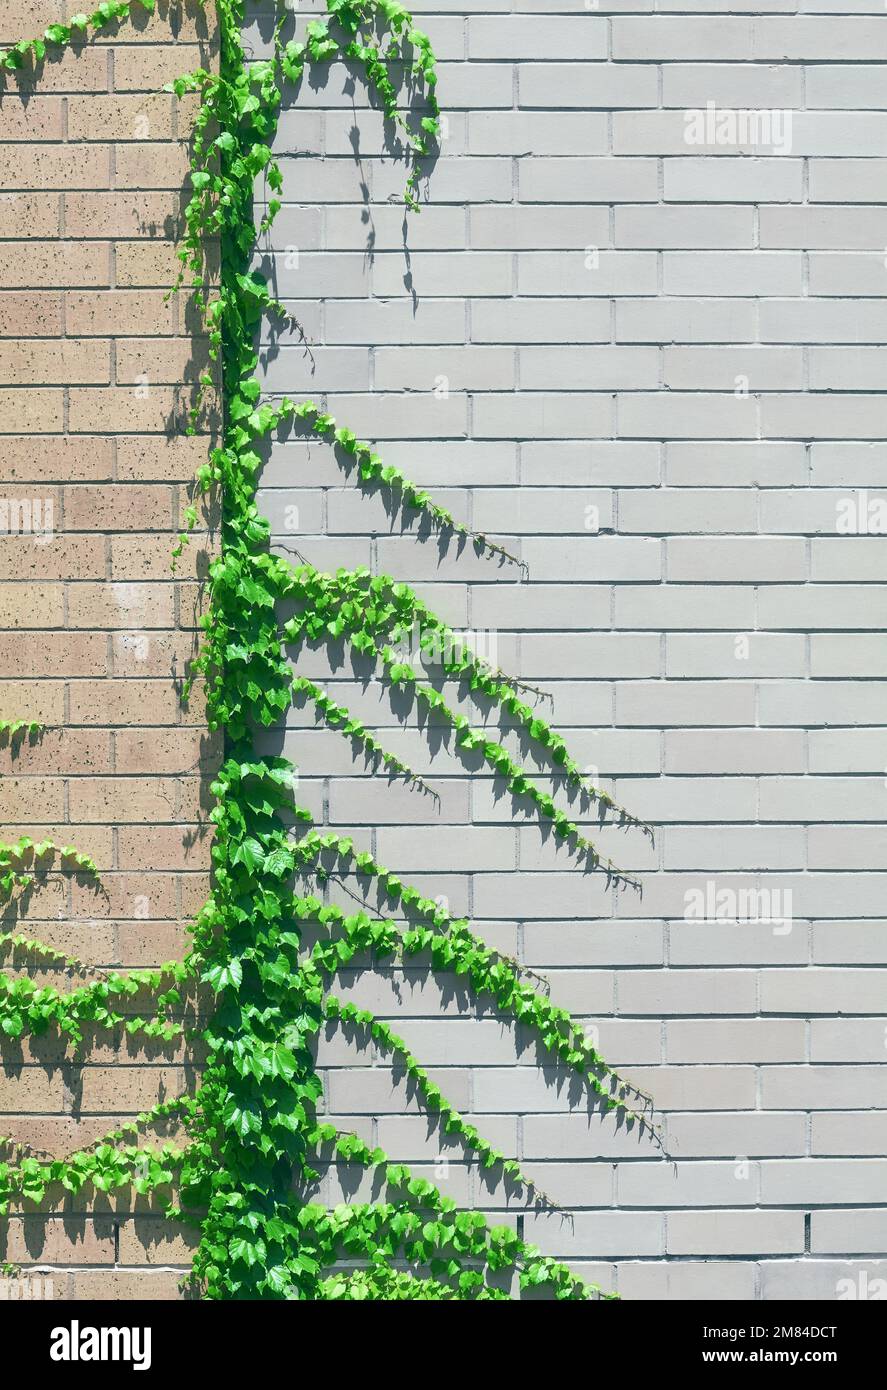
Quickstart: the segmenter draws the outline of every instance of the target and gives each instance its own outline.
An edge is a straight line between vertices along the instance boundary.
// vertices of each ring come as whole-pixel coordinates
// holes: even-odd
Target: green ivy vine
[[[513,558],[483,535],[473,532],[312,401],[262,401],[256,337],[264,317],[285,325],[288,313],[250,262],[257,240],[253,189],[261,177],[271,195],[258,230],[267,231],[281,207],[282,172],[271,149],[285,88],[298,85],[309,67],[339,59],[358,66],[407,152],[406,208],[418,213],[421,158],[432,151],[440,127],[432,43],[397,0],[327,0],[328,16],[308,22],[302,42],[283,39],[286,10],[279,15],[270,59],[247,62],[241,38],[246,0],[214,0],[221,46],[218,72],[199,70],[176,79],[169,90],[199,95],[178,287],[192,291],[205,324],[211,354],[187,428],[198,431],[208,391],[221,386],[221,439],[197,474],[195,499],[177,555],[196,524],[199,494],[212,492],[221,503],[221,551],[209,567],[209,606],[191,679],[206,687],[209,728],[225,730],[225,756],[213,783],[212,890],[195,923],[188,957],[153,971],[99,971],[16,931],[0,937],[4,949],[80,978],[67,990],[1,977],[0,1039],[57,1030],[81,1051],[96,1032],[120,1030],[164,1041],[199,1038],[206,1058],[198,1086],[60,1161],[1,1139],[0,1211],[62,1191],[135,1189],[200,1231],[190,1279],[208,1299],[438,1300],[506,1299],[515,1271],[523,1288],[546,1286],[557,1299],[583,1300],[601,1294],[506,1226],[494,1227],[376,1148],[322,1120],[314,1044],[322,1027],[335,1022],[380,1047],[415,1083],[427,1108],[480,1166],[500,1172],[538,1204],[553,1205],[512,1158],[494,1148],[450,1102],[387,1022],[334,996],[330,982],[358,954],[389,962],[420,959],[435,970],[462,976],[474,993],[531,1030],[552,1056],[581,1075],[602,1108],[654,1133],[647,1099],[614,1074],[567,1011],[555,1005],[521,963],[488,947],[470,929],[347,838],[318,828],[297,801],[295,769],[286,759],[257,753],[255,731],[281,723],[292,704],[310,700],[320,720],[367,752],[377,765],[423,789],[421,780],[342,706],[292,668],[303,644],[338,640],[376,661],[383,678],[450,725],[461,749],[479,751],[486,765],[590,867],[622,885],[632,881],[598,853],[575,822],[497,740],[477,731],[401,656],[397,645],[416,630],[464,693],[503,708],[585,805],[597,804],[601,823],[640,824],[585,778],[560,737],[526,700],[527,688],[477,659],[405,583],[361,569],[330,574],[270,553],[270,527],[255,503],[262,440],[293,426],[331,445],[362,486],[381,487],[445,534],[499,560]],[[0,54],[0,72],[41,64],[63,47],[154,8],[154,0],[110,0]],[[94,863],[73,850],[29,841],[0,846],[0,889],[7,898],[28,890],[57,853],[61,870],[99,878]],[[326,1208],[309,1198],[321,1164],[343,1162],[376,1175],[385,1197]],[[329,900],[329,885],[347,886],[356,877],[384,906],[347,912]],[[404,73],[424,93],[426,114],[414,120],[397,103]],[[1,721],[0,737],[40,736],[38,725]],[[207,247],[221,251],[218,277],[207,271]],[[174,1128],[175,1142],[151,1139],[160,1125]],[[282,599],[297,615],[280,622]]]

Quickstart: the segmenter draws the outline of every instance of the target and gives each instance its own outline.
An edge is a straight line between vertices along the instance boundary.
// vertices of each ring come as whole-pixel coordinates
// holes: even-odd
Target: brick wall
[[[628,1297],[860,1297],[886,1271],[885,860],[884,537],[840,533],[840,502],[887,497],[883,388],[887,18],[878,0],[802,13],[761,0],[652,15],[640,0],[587,11],[583,1],[433,0],[416,6],[438,49],[448,128],[425,210],[402,237],[402,166],[382,158],[383,124],[339,67],[282,117],[286,200],[266,260],[313,342],[314,371],[293,337],[267,349],[269,391],[310,391],[472,524],[493,534],[530,564],[530,583],[467,552],[458,557],[354,489],[323,445],[275,446],[262,482],[277,541],[328,567],[364,563],[412,581],[454,626],[493,633],[501,666],[553,692],[552,721],[631,810],[657,823],[657,843],[604,831],[600,847],[644,880],[642,901],[580,874],[497,784],[456,754],[444,729],[427,730],[345,653],[300,660],[436,787],[441,805],[377,778],[303,711],[265,741],[300,764],[303,801],[535,969],[599,1037],[603,1052],[656,1098],[668,1154],[588,1109],[583,1093],[461,989],[417,970],[346,973],[337,990],[386,1016],[484,1132],[520,1160],[569,1215],[520,1214],[526,1235]],[[167,565],[177,494],[199,451],[162,437],[188,346],[159,300],[172,260],[159,235],[179,205],[168,97],[149,99],[152,143],[132,125],[160,77],[192,66],[196,30],[154,24],[52,69],[29,107],[4,97],[0,133],[30,163],[3,162],[29,212],[0,203],[4,237],[34,229],[34,242],[3,247],[2,332],[29,337],[4,358],[0,413],[8,492],[57,498],[58,534],[49,546],[3,541],[5,625],[5,714],[35,713],[67,729],[24,755],[0,784],[4,821],[55,826],[101,859],[111,904],[55,888],[33,905],[42,932],[99,962],[144,963],[180,949],[181,923],[203,896],[204,846],[183,855],[183,828],[195,821],[199,710],[183,728],[169,671],[188,651],[192,588],[171,585]],[[327,1109],[471,1204],[502,1215],[508,1198],[434,1131],[386,1060],[333,1033],[322,1044]],[[138,1054],[105,1050],[84,1066],[6,1068],[0,1082],[5,1127],[59,1152],[179,1083],[180,1071]],[[58,1281],[77,1294],[171,1293],[188,1251],[160,1222],[102,1211],[96,1219],[15,1226],[10,1259],[58,1261]],[[791,150],[687,145],[685,111],[714,107],[792,112]],[[708,886],[792,891],[792,922],[736,925],[685,919],[686,894]],[[0,24],[28,34],[36,5]],[[112,111],[85,140],[100,91]],[[267,16],[248,32],[255,54],[268,42]],[[133,387],[146,371],[153,391],[137,402]]]
[[[32,533],[0,536],[0,715],[44,720],[51,728],[39,746],[0,752],[0,821],[7,841],[23,833],[75,846],[96,858],[105,892],[101,895],[52,874],[27,905],[25,930],[93,965],[152,965],[183,953],[184,925],[206,896],[208,851],[199,831],[202,768],[211,753],[198,700],[183,712],[175,691],[192,648],[200,539],[184,554],[175,580],[169,561],[190,477],[206,452],[206,439],[168,439],[168,421],[185,407],[200,351],[188,334],[186,297],[163,300],[177,270],[173,241],[186,169],[187,106],[157,91],[172,77],[210,60],[199,10],[174,13],[162,12],[47,65],[38,84],[7,82],[0,112],[0,497],[30,503]],[[60,1157],[183,1087],[185,1057],[87,1033],[82,1065],[53,1038],[26,1042],[18,1053],[5,1038],[0,1076],[0,1131]],[[47,1219],[34,1210],[10,1221],[0,1261],[51,1267],[55,1297],[174,1296],[177,1277],[162,1269],[188,1263],[187,1249],[157,1219],[138,1220],[129,1204],[100,1200],[87,1218],[85,1197],[70,1198]],[[32,35],[67,16],[67,4],[8,0],[0,8],[0,45]]]
[[[582,876],[476,763],[457,756],[443,730],[426,733],[347,655],[301,661],[439,790],[441,805],[368,776],[347,745],[300,714],[268,747],[285,746],[300,765],[305,798],[326,818],[550,978],[554,997],[598,1030],[603,1052],[656,1098],[669,1156],[587,1109],[582,1094],[491,1013],[476,1019],[468,996],[415,970],[344,976],[339,991],[388,1016],[444,1087],[571,1215],[524,1215],[526,1235],[628,1297],[836,1297],[887,1271],[887,1141],[885,851],[885,538],[839,533],[840,500],[887,497],[884,394],[887,215],[887,17],[879,0],[822,4],[801,15],[793,4],[685,4],[657,15],[636,0],[588,11],[582,0],[431,0],[417,6],[442,59],[439,91],[449,124],[425,209],[402,236],[401,166],[381,158],[382,123],[340,68],[283,115],[284,205],[274,236],[276,281],[314,341],[315,370],[292,341],[281,343],[265,370],[269,390],[324,394],[337,418],[380,442],[381,452],[530,564],[531,583],[468,552],[458,558],[354,490],[323,446],[276,447],[264,475],[264,500],[278,540],[328,567],[361,563],[412,581],[454,626],[495,631],[500,665],[554,693],[553,722],[631,810],[658,824],[654,850],[638,835],[601,834],[600,847],[644,879],[642,900]],[[496,1211],[506,1200],[428,1126],[381,1054],[370,1069],[355,1044],[331,1037],[324,1052],[328,1108],[401,1158],[425,1162],[452,1195]],[[789,152],[686,144],[685,110],[761,109],[793,117]],[[685,894],[717,890],[791,890],[793,922],[733,925],[685,920]],[[249,36],[260,53],[268,24],[256,23]]]

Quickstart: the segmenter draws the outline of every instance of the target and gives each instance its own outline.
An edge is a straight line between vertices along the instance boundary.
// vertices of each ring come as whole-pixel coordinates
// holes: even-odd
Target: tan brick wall
[[[52,726],[40,745],[0,753],[0,822],[4,839],[54,837],[96,857],[105,893],[52,876],[24,909],[29,932],[97,966],[155,964],[183,952],[186,925],[207,889],[206,779],[215,751],[203,724],[199,697],[184,711],[176,694],[192,649],[207,539],[199,534],[171,574],[170,556],[195,468],[206,453],[207,438],[170,437],[170,423],[187,408],[186,387],[199,370],[200,346],[187,334],[185,297],[163,298],[177,270],[173,246],[186,182],[189,106],[158,90],[172,77],[212,62],[212,38],[200,6],[176,10],[161,2],[160,11],[44,66],[39,81],[7,82],[0,114],[0,501],[30,504],[32,533],[0,535],[0,717],[37,718]],[[0,1072],[0,1132],[61,1157],[134,1113],[181,1092],[191,1073],[188,1056],[102,1036],[87,1045],[80,1060],[53,1037],[4,1047]],[[175,1297],[179,1273],[189,1265],[188,1238],[129,1201],[69,1199],[64,1205],[11,1220],[0,1259],[51,1270],[56,1297]],[[68,7],[53,0],[5,0],[0,7],[0,46],[30,36],[67,16]],[[4,967],[26,968],[6,953]]]

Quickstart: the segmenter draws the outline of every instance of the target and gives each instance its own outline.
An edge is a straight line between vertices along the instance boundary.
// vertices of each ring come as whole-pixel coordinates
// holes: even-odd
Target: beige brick
[[[85,1113],[96,1112],[131,1113],[149,1109],[164,1099],[170,1099],[182,1093],[185,1081],[180,1070],[164,1067],[135,1067],[119,1065],[110,1067],[92,1066],[87,1065],[83,1069],[77,1109]]]
[[[189,1268],[200,1233],[193,1228],[164,1219],[146,1218],[122,1223],[120,1230],[120,1259],[122,1263],[131,1264],[176,1265]]]
[[[5,777],[0,784],[0,817],[3,821],[18,820],[31,817],[37,824],[64,817],[64,782],[59,778],[27,776],[23,777]]]
[[[0,586],[0,628],[26,628],[33,629],[59,627],[64,626],[64,591],[61,584],[10,583],[2,582]]]
[[[181,266],[176,254],[176,248],[172,242],[156,241],[124,241],[116,246],[116,284],[122,287],[170,287],[176,282]],[[210,263],[211,270],[215,267],[216,257],[212,256]]]
[[[4,0],[3,10],[0,14],[0,44],[10,44],[34,35],[52,23],[62,21],[64,17],[64,8],[61,0]]]
[[[26,897],[17,899],[14,903],[0,910],[0,919],[10,923],[20,921],[41,924],[47,920],[55,920],[60,921],[68,916],[68,884],[62,876],[49,874],[35,886],[33,892]]]
[[[113,959],[112,955],[103,957],[98,952],[104,943],[96,939],[96,934],[90,935],[90,928],[82,926],[77,929],[75,942],[71,933],[75,931],[71,923],[49,923],[41,925],[40,936],[42,940],[83,960],[94,963]],[[114,832],[111,826],[81,825],[76,828],[76,849],[94,859],[100,871],[114,868]],[[12,841],[26,835],[35,840],[50,839],[62,848],[71,842],[73,828],[68,824],[47,824],[20,823],[3,825],[3,838]],[[112,935],[102,928],[108,938],[107,945],[114,946]],[[30,761],[33,750],[29,750],[27,755]]]
[[[175,239],[179,236],[181,223],[180,201],[175,195],[167,193],[130,191],[117,193],[75,192],[66,194],[64,201],[65,232],[68,237],[98,238],[107,237],[138,237]]]
[[[95,189],[106,189],[110,188],[111,145],[80,146],[74,154],[68,145],[35,146],[22,148],[21,156],[0,166],[0,189],[34,189],[66,191],[72,188]]]
[[[63,139],[63,100],[56,96],[19,97],[14,91],[8,90],[3,99],[0,115],[0,142],[31,142]]]
[[[64,703],[65,689],[62,681],[36,680],[0,680],[0,707],[5,718],[14,719],[18,718],[33,719],[46,725],[60,724],[64,717]]]
[[[124,143],[116,146],[115,157],[115,182],[117,188],[173,189],[189,192],[188,178],[190,163],[188,148],[184,143],[168,144]]]
[[[61,229],[61,199],[58,193],[6,193],[0,194],[0,238],[49,238],[59,236]]]
[[[208,867],[211,841],[209,835],[196,835],[194,826],[131,828],[121,827],[118,832],[119,869],[126,870],[143,868],[174,869],[204,869]]]
[[[42,64],[38,72],[21,69],[13,79],[16,92],[46,94],[56,93],[103,92],[108,88],[108,53],[88,45],[61,50],[54,48],[52,61]],[[35,36],[45,25],[32,31]]]
[[[176,248],[172,242],[154,241],[150,242],[124,241],[115,246],[115,265],[116,283],[123,287],[171,287],[176,281],[181,265],[176,256]]]
[[[74,536],[57,534],[45,543],[26,537],[7,537],[0,542],[0,579],[96,579],[105,576],[107,540],[101,536]]]
[[[159,773],[179,773],[212,768],[221,751],[221,735],[191,728],[153,729],[149,732],[136,729],[118,731],[114,736],[116,771],[120,773],[144,772],[149,770]]]
[[[0,388],[0,433],[17,433],[21,431],[31,431],[36,434],[58,432],[63,428],[64,396],[61,390],[40,389],[32,391]]]
[[[86,777],[71,781],[69,788],[69,812],[72,823],[108,821],[126,823],[136,822],[143,823],[168,822],[176,818],[179,795],[179,785],[174,779],[155,777],[100,778]]]
[[[20,287],[33,287],[39,290],[54,286],[77,287],[106,286],[110,284],[110,248],[108,244],[97,242],[86,243],[46,241],[25,243],[0,242],[0,284],[7,288]]]
[[[165,291],[128,291],[105,290],[85,293],[68,292],[65,296],[65,319],[67,331],[72,334],[124,337],[128,335],[171,332],[175,325],[175,304],[164,302]]]
[[[205,1065],[208,1049],[199,1038],[178,1038],[163,1044],[161,1052],[154,1040],[137,1035],[127,1035],[123,1040],[115,1060],[133,1063],[156,1063],[161,1060],[170,1066],[179,1065],[188,1068],[190,1073],[196,1067]],[[213,1011],[212,1005],[202,1016],[209,1017]],[[153,961],[154,965],[163,964],[163,961]],[[189,1009],[189,1028],[192,1017]]]
[[[80,383],[91,384],[106,384],[110,382],[111,359],[109,342],[97,339],[66,338],[52,341],[36,341],[0,342],[0,385],[54,385]]]
[[[157,965],[165,961],[183,958],[190,944],[189,923],[174,921],[130,921],[116,923],[117,951],[121,964],[132,967],[147,965]]]
[[[169,633],[161,631],[115,633],[111,635],[113,667],[115,676],[168,676],[171,671],[182,673],[186,664],[196,653],[194,633]]]
[[[125,725],[146,726],[174,724],[177,718],[179,703],[174,685],[168,677],[164,680],[121,679],[72,681],[69,686],[70,720],[76,724]]]
[[[181,782],[179,810],[180,819],[201,824],[201,834],[208,833],[210,828],[206,820],[208,811],[214,803],[210,788],[213,773],[208,773],[202,776],[184,777]]]
[[[106,1132],[108,1127],[103,1118],[88,1117],[83,1119],[60,1115],[19,1115],[5,1122],[5,1133],[15,1140],[55,1157],[63,1157],[89,1144]]]
[[[169,919],[178,915],[179,880],[176,874],[145,873],[110,873],[102,876],[101,893],[81,883],[71,883],[71,916],[75,919],[135,919],[147,923],[157,919]]]
[[[53,337],[62,333],[62,297],[60,293],[43,293],[35,291],[21,292],[0,292],[0,337],[21,338],[26,333],[32,337]]]
[[[70,1041],[55,1030],[40,1037],[28,1036],[4,1044],[4,1064],[10,1068],[59,1066],[70,1059]],[[39,984],[52,988],[66,989],[68,976],[56,974],[28,962],[23,953],[18,957],[14,951],[7,954],[4,960],[4,974],[10,981],[29,977]],[[23,1076],[28,1079],[27,1070]]]
[[[9,1232],[5,1258],[16,1264],[31,1265],[91,1265],[114,1264],[114,1233],[112,1219],[106,1215],[85,1221],[82,1216],[57,1217],[31,1216],[9,1218]]]
[[[79,485],[64,489],[65,524],[69,530],[132,531],[167,529],[171,527],[172,493],[168,486],[132,484],[102,486]]]
[[[63,1104],[63,1085],[61,1075],[56,1072],[49,1076],[36,1066],[11,1075],[8,1071],[0,1071],[0,1113],[16,1113],[25,1109],[35,1112],[47,1113],[60,1112]],[[27,1106],[21,1103],[27,1095]]]
[[[209,608],[209,596],[207,584],[181,584],[178,591],[179,611],[179,629],[191,630],[200,627],[200,620],[207,612]]]
[[[208,873],[183,873],[179,879],[179,888],[182,914],[188,919],[193,919],[205,904],[210,892],[210,881]]]
[[[34,676],[93,675],[108,674],[108,643],[104,633],[76,633],[58,632],[49,637],[45,633],[10,632],[0,647],[0,676]]]
[[[39,489],[30,483],[19,483],[10,479],[3,486],[3,499],[8,505],[8,513],[4,520],[4,529],[8,531],[13,547],[17,547],[20,540],[30,544],[32,534],[39,537],[39,544],[41,548],[53,543],[60,514],[61,492],[59,488],[45,483]],[[21,504],[16,510],[15,503]]]
[[[181,139],[189,139],[193,133],[195,124],[200,111],[200,101],[197,93],[186,93],[178,103],[176,113],[176,134]]]
[[[113,922],[42,922],[40,929],[41,941],[80,960],[103,967],[118,963],[116,935]],[[113,828],[108,826],[78,826],[76,831],[78,851],[89,855],[95,862],[100,872],[106,872],[113,868]],[[63,828],[48,827],[47,832],[59,843],[66,843],[72,829],[68,826]],[[33,833],[34,828],[25,828],[26,833]]]
[[[175,543],[174,536],[113,536],[111,543],[111,571],[113,580],[161,580],[169,578],[172,573],[172,551]],[[180,557],[176,561],[175,575],[179,579],[193,578],[202,567],[201,556],[204,549],[199,539],[192,538]]]
[[[200,437],[175,436],[171,439],[158,440],[151,437],[132,437],[121,439],[118,445],[117,475],[119,479],[170,481],[191,480],[200,466],[206,462],[209,450],[207,439]]]
[[[125,1301],[179,1301],[185,1296],[180,1287],[182,1274],[165,1269],[149,1270],[77,1270],[71,1273],[69,1288],[60,1300],[116,1302]]]
[[[191,488],[181,487],[176,490],[178,503],[177,524],[180,529],[187,530],[186,512],[193,505],[197,513],[197,524],[195,530],[189,533],[199,544],[203,544],[206,531],[218,529],[221,521],[220,500],[217,490],[207,493],[199,493],[195,496]]]
[[[173,138],[173,96],[155,92],[146,95],[72,96],[68,103],[68,138],[73,141],[115,140],[168,141]]]
[[[111,772],[111,736],[108,731],[58,728],[46,731],[39,740],[32,743],[26,740],[17,756],[7,747],[0,748],[0,775],[9,775],[16,772],[31,774],[46,773],[60,775]]]
[[[201,52],[198,46],[179,43],[175,45],[143,43],[132,47],[118,47],[115,53],[115,90],[120,91],[143,91],[154,92],[178,77],[194,71],[202,65]]]
[[[168,387],[147,386],[143,394],[140,387],[74,388],[70,391],[69,428],[73,433],[92,432],[97,419],[103,419],[109,430],[123,433],[133,431],[163,433],[185,420],[189,403],[184,393]]]
[[[182,0],[179,4],[156,11],[144,30],[145,39],[153,43],[167,43],[175,40],[180,43],[199,43],[203,66],[209,66],[209,59],[217,43],[216,27],[202,0]]]
[[[207,715],[205,687],[202,679],[198,679],[192,687],[187,704],[181,704],[180,721],[182,725],[201,727],[207,725]]]
[[[111,479],[113,471],[113,455],[112,440],[105,438],[85,438],[13,436],[5,439],[0,454],[0,479],[11,482],[57,482],[63,480]]]
[[[117,381],[121,384],[134,382],[140,377],[147,376],[150,380],[161,384],[197,381],[201,374],[210,367],[207,340],[188,338],[155,338],[143,340],[132,340],[120,343],[117,350]]]
[[[173,584],[140,584],[111,582],[103,584],[79,584],[70,586],[68,592],[68,626],[74,628],[107,628],[114,629],[139,627],[154,628],[172,626],[176,615]]]

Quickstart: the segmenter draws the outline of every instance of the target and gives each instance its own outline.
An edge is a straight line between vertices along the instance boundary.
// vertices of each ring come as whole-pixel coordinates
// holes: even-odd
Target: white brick
[[[805,545],[802,539],[772,537],[738,538],[727,537],[707,538],[677,537],[667,541],[669,579],[682,581],[747,582],[776,582],[790,578],[802,580],[806,577],[806,556]]]
[[[702,342],[707,344],[723,342],[735,343],[754,339],[756,335],[756,307],[750,300],[691,300],[619,299],[615,305],[616,326],[615,337],[620,342]]]
[[[607,30],[604,18],[587,17],[549,16],[542,26],[534,16],[512,16],[503,20],[492,16],[475,16],[468,20],[468,52],[471,59],[537,59],[541,61],[559,58],[565,51],[578,60],[601,59],[607,57]]]
[[[621,1297],[626,1299],[695,1301],[722,1300],[752,1300],[755,1286],[755,1264],[736,1261],[718,1263],[714,1261],[659,1263],[653,1260],[635,1262],[623,1261],[619,1264],[618,1286]]]
[[[739,206],[696,206],[686,207],[617,207],[615,218],[615,246],[630,248],[710,248],[714,243],[726,249],[750,247],[754,241],[754,213],[752,209]]]
[[[608,124],[605,112],[583,112],[577,115],[569,112],[540,111],[486,112],[471,113],[468,146],[471,154],[489,155],[508,154],[541,156],[588,155],[606,154],[608,149]]]
[[[622,394],[618,401],[618,432],[625,437],[654,438],[735,438],[752,437],[758,434],[758,403],[755,399],[698,392],[671,393],[664,392]]]
[[[519,197],[524,202],[600,203],[621,202],[630,200],[655,202],[658,195],[656,160],[617,159],[610,158],[524,158],[519,163]]]
[[[589,245],[587,249],[561,253],[541,252],[521,252],[517,258],[517,287],[520,295],[589,296],[655,294],[657,285],[656,255],[650,252],[600,250],[599,255],[595,246]]]
[[[709,100],[716,100],[719,108],[746,109],[799,108],[803,101],[803,69],[783,64],[744,64],[731,61],[723,64],[693,63],[668,63],[663,65],[663,106],[702,109]],[[807,73],[808,80],[826,69],[814,68]],[[847,68],[829,69],[846,75]],[[817,106],[825,104],[811,100],[810,105]]]
[[[519,352],[521,389],[538,390],[616,390],[641,386],[655,389],[659,383],[659,355],[655,348],[607,347],[522,347]]]
[[[758,252],[703,251],[692,253],[674,251],[663,254],[663,287],[666,294],[752,297],[757,296],[799,296],[802,292],[803,261],[797,252]],[[762,341],[768,341],[762,330]],[[782,309],[780,304],[771,307]]]
[[[764,441],[703,443],[683,441],[667,444],[666,475],[670,486],[748,486],[755,487],[786,486],[807,482],[808,468],[805,447],[800,443]]]
[[[760,244],[762,248],[784,248],[866,250],[882,247],[887,239],[887,210],[849,206],[805,208],[799,207],[769,207],[760,209]]]
[[[839,1297],[872,1297],[881,1286],[887,1273],[887,1262],[833,1261],[815,1258],[795,1260],[768,1260],[760,1265],[761,1297],[765,1300],[794,1300],[829,1301]]]
[[[753,596],[747,589],[722,587],[706,594],[704,611],[700,612],[700,592],[695,586],[664,585],[652,587],[640,586],[619,586],[615,591],[615,624],[616,628],[671,629],[725,628],[733,632],[746,630],[754,624]],[[625,530],[625,509],[627,497],[620,500],[620,524]]]
[[[799,826],[780,826],[778,830],[771,826],[730,827],[729,836],[721,826],[669,826],[660,836],[664,846],[664,867],[668,869],[752,870],[802,868],[806,863],[807,850],[804,829]],[[677,924],[673,924],[671,930],[675,943],[679,938]],[[693,731],[669,731],[666,738],[673,732],[683,738]],[[722,733],[719,737],[722,746],[726,741]]]
[[[804,1246],[804,1213],[791,1211],[767,1212],[718,1211],[714,1212],[671,1212],[666,1215],[668,1254],[679,1255],[708,1253],[743,1255],[762,1255],[803,1252]]]
[[[659,489],[628,492],[620,496],[619,517],[620,531],[665,535],[697,532],[716,533],[754,532],[757,528],[755,499],[750,491],[722,489],[707,491],[692,489]]]
[[[799,1114],[767,1114],[751,1110],[734,1114],[700,1113],[673,1114],[668,1117],[667,1126],[669,1151],[680,1157],[704,1157],[728,1155],[739,1157],[802,1155],[805,1151],[805,1117]]]
[[[667,201],[684,203],[704,200],[729,203],[748,202],[787,203],[801,201],[803,186],[803,165],[801,160],[779,158],[676,157],[664,160],[664,194]]]
[[[666,1060],[672,1063],[712,1062],[743,1062],[762,1063],[804,1061],[806,1050],[805,1024],[802,1020],[781,1019],[768,1021],[750,1020],[693,1020],[669,1021],[666,1025]]]
[[[470,242],[474,250],[495,250],[505,248],[540,250],[546,248],[572,250],[589,244],[603,246],[609,243],[609,214],[606,208],[597,207],[521,205],[503,207],[478,205],[470,208]]]
[[[605,300],[573,300],[520,298],[511,300],[491,300],[479,299],[471,301],[471,340],[480,343],[561,343],[607,342],[610,336],[610,308]]]
[[[728,742],[722,733],[698,730],[668,730],[665,736],[665,770],[669,773],[689,774],[694,773],[804,772],[806,763],[806,741],[800,730],[760,730],[733,730]],[[676,663],[681,658],[675,654]],[[694,665],[691,659],[687,667]]]
[[[745,391],[798,390],[803,388],[803,364],[801,350],[797,348],[735,347],[707,347],[666,347],[664,354],[663,380],[667,387],[677,390],[699,389]]]
[[[887,1237],[887,1213],[882,1209],[866,1209],[819,1211],[813,1213],[811,1224],[811,1252],[841,1255],[866,1254],[880,1255],[883,1251]]]
[[[657,101],[656,69],[646,65],[576,64],[571,61],[559,64],[536,62],[518,65],[519,103],[521,107],[551,108],[553,92],[557,92],[558,106],[580,108],[583,112],[598,108],[606,111],[619,106],[629,107],[655,105]]]

